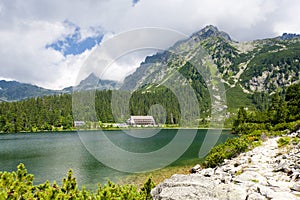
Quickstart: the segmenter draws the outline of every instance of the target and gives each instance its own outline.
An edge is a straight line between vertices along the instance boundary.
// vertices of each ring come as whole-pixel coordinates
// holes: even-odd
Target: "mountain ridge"
[[[95,75],[92,72],[89,76],[84,79],[77,85],[64,88],[61,90],[55,90],[47,89],[31,84],[27,83],[23,83],[16,81],[12,81],[0,80],[0,102],[20,101],[25,99],[44,96],[51,95],[57,95],[67,93],[72,93],[73,91],[88,90],[95,90],[93,89],[103,90],[114,89],[118,87],[118,82],[110,80],[104,80],[100,79]]]
[[[297,34],[289,34],[285,33],[281,36],[276,37],[245,42],[239,42],[233,41],[227,33],[218,30],[215,26],[210,25],[193,34],[186,40],[177,42],[173,47],[182,46],[186,43],[193,41],[195,45],[200,45],[199,49],[201,48],[205,49],[212,58],[222,76],[222,81],[230,87],[236,87],[238,84],[247,93],[253,93],[256,91],[260,92],[265,90],[272,92],[277,88],[283,86],[285,87],[294,83],[300,78],[299,73],[299,65],[294,64],[292,67],[290,59],[298,62],[300,59],[297,53],[300,48],[300,36]],[[133,83],[135,78],[146,74],[147,68],[149,70],[163,72],[157,69],[157,61],[161,59],[161,65],[172,61],[166,52],[147,57],[138,69],[132,74],[125,78],[124,85],[121,87],[125,89],[131,88],[127,85],[134,85],[133,90],[146,83]],[[265,68],[268,68],[269,72],[268,74],[274,76],[279,73],[283,76],[290,77],[279,80],[279,84],[274,83],[279,79],[269,79],[272,81],[264,84],[263,82],[267,73]],[[268,56],[273,58],[279,56],[282,62],[272,63],[272,61],[268,59],[268,67],[264,61]],[[282,74],[279,68],[283,67],[285,67],[285,74]],[[283,60],[286,56],[290,60]],[[184,58],[188,61],[193,58]],[[252,72],[253,77],[250,77]],[[186,46],[185,46],[185,48],[191,48]],[[260,58],[266,56],[262,59]]]
[[[300,81],[300,35],[293,33],[285,33],[280,36],[275,37],[244,42],[233,41],[228,33],[219,30],[216,26],[208,25],[202,29],[193,33],[190,37],[182,41],[178,41],[170,48],[162,52],[147,56],[137,69],[131,74],[125,78],[122,84],[115,81],[105,80],[100,80],[95,74],[91,74],[76,86],[65,88],[62,90],[49,90],[29,84],[19,85],[21,91],[12,83],[9,90],[0,89],[0,99],[12,101],[38,96],[65,93],[71,93],[72,91],[97,89],[98,90],[106,90],[113,89],[132,90],[141,88],[145,85],[164,82],[166,78],[176,71],[184,75],[187,80],[195,81],[195,85],[204,84],[202,79],[192,68],[189,64],[195,62],[199,62],[197,55],[199,56],[203,50],[209,55],[216,66],[221,76],[221,80],[228,89],[242,92],[245,96],[254,94],[257,92],[264,92],[271,94],[278,90],[283,90],[288,86]],[[184,53],[180,57],[172,55],[172,51],[182,48]]]

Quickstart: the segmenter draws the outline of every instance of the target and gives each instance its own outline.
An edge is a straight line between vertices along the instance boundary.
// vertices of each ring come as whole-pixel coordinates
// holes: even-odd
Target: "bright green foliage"
[[[282,137],[276,142],[278,143],[278,147],[282,147],[288,145],[290,143],[291,139],[290,137]]]
[[[289,130],[291,131],[295,129],[295,121],[300,119],[300,83],[291,86],[287,88],[285,98],[283,94],[276,93],[271,96],[271,101],[266,110],[261,110],[254,112],[247,112],[242,108],[239,110],[237,119],[233,122],[233,131],[238,134],[246,134],[251,132],[257,129],[261,130],[278,131]]]
[[[240,154],[241,153],[251,149],[261,144],[264,134],[263,135],[264,132],[259,130],[255,130],[249,134],[240,136],[241,137],[231,138],[229,139],[224,143],[214,147],[209,153],[206,157],[204,163],[205,167],[215,167],[221,164],[226,159],[230,159]]]
[[[155,187],[155,184],[151,178],[149,178],[144,184],[144,185],[141,189],[141,194],[143,194],[146,200],[151,200],[152,198],[151,193],[150,195],[151,190]]]
[[[235,121],[234,126],[238,126],[245,123],[247,120],[247,113],[245,109],[243,108],[245,107],[240,107],[240,110],[239,108],[237,119]]]
[[[4,102],[0,103],[0,132],[18,132],[23,131],[34,132],[39,130],[54,131],[58,129],[69,129],[73,126],[73,122],[71,102],[71,95],[56,95],[50,96],[40,97],[29,99],[18,102],[9,102],[11,103]]]
[[[76,100],[72,102],[72,96],[69,94],[39,97],[25,100],[18,102],[4,102],[0,103],[0,132],[5,132],[9,133],[18,132],[54,131],[63,130],[73,130],[73,113],[75,108],[76,118],[88,122],[100,121],[103,123],[125,122],[131,115],[148,115],[151,107],[156,104],[161,105],[164,109],[158,110],[156,118],[158,123],[175,124],[180,124],[181,120],[180,106],[177,97],[170,89],[163,87],[157,87],[152,85],[151,91],[147,91],[146,87],[136,91],[132,94],[128,91],[113,91],[119,95],[116,100],[111,90],[103,91],[97,91],[94,93],[90,91],[83,91],[73,94]],[[199,109],[203,112],[209,110],[209,103],[210,99],[205,97],[209,96],[207,91],[200,81],[196,81],[193,83],[199,102]],[[195,113],[186,113],[186,116],[195,116]],[[129,103],[124,105],[124,99],[127,99]],[[96,120],[93,114],[96,110]],[[113,97],[116,102],[111,102]],[[113,116],[112,111],[117,114]],[[192,73],[189,70],[185,73]],[[192,112],[197,109],[190,109]],[[95,98],[93,103],[92,98]],[[195,124],[197,122],[190,122]],[[187,103],[185,101],[181,103]],[[177,95],[185,96],[180,94]],[[73,111],[72,109],[73,102]]]
[[[233,109],[234,111],[237,109],[238,109],[243,106],[243,107],[247,107],[249,108],[254,107],[253,103],[252,96],[249,94],[244,93],[242,89],[239,85],[237,85],[234,87],[233,88],[226,85],[225,84],[226,94],[226,100],[229,110]]]
[[[291,86],[287,89],[286,96],[286,98],[285,99],[287,103],[287,107],[289,111],[290,114],[288,118],[289,121],[293,121],[299,119],[300,119],[300,84],[296,84]]]
[[[254,92],[252,95],[252,101],[256,106],[256,108],[260,111],[267,110],[270,103],[270,95],[268,93],[264,92]]]
[[[270,107],[268,111],[270,117],[270,121],[272,124],[276,124],[281,123],[286,121],[288,112],[287,108],[287,104],[286,101],[284,101],[283,97],[279,96],[278,92],[277,94],[276,92],[272,97],[272,102]]]
[[[95,200],[123,200],[127,199],[132,200],[132,199],[141,200],[148,200],[152,199],[150,192],[155,186],[151,178],[148,179],[140,190],[133,185],[125,185],[121,186],[113,183],[109,181],[109,182],[102,187],[99,185],[97,192],[95,193],[88,191],[83,187],[79,190],[76,180],[72,175],[72,170],[69,171],[67,177],[63,179],[62,186],[58,186],[55,182],[51,185],[48,181],[42,184],[38,185],[33,185],[34,176],[30,174],[27,174],[27,169],[26,171],[24,164],[19,164],[17,172],[0,172],[0,199],[30,199],[34,200],[43,199],[47,200],[54,199],[67,200],[80,199],[84,200],[88,199]]]

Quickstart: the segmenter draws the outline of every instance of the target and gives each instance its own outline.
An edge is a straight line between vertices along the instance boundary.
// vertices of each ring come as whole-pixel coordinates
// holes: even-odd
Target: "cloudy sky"
[[[46,88],[59,89],[67,86],[74,85],[81,67],[89,56],[102,42],[119,34],[134,29],[146,27],[158,27],[175,30],[188,35],[210,24],[216,25],[219,29],[229,33],[234,40],[242,41],[277,36],[285,32],[300,33],[300,17],[299,13],[300,1],[294,0],[209,0],[83,0],[0,0],[0,79],[11,80],[35,84]],[[133,70],[141,60],[141,55],[126,65],[121,65],[120,72],[127,73]],[[115,74],[111,79],[117,79]]]

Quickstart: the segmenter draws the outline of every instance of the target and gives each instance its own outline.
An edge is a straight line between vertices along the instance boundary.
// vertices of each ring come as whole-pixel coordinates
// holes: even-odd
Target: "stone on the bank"
[[[170,199],[176,200],[189,199],[198,199],[217,200],[215,191],[216,185],[214,181],[207,177],[200,176],[196,174],[192,174],[187,176],[185,175],[180,175],[174,174],[171,178],[167,179],[152,190],[151,193],[153,199],[165,200]]]
[[[186,175],[175,175],[161,183],[150,192],[154,200],[184,200],[188,199],[211,200],[221,200],[225,199],[232,200],[239,199],[256,200],[292,200],[300,199],[300,143],[291,147],[287,153],[278,148],[277,140],[280,138],[270,138],[263,143],[263,145],[252,150],[241,154],[237,157],[230,160],[226,160],[221,166],[214,168],[201,169],[200,165],[197,165],[190,170],[194,174]]]
[[[191,170],[190,168],[190,173],[196,173],[200,171],[201,171],[202,168],[201,167],[198,163],[197,165],[195,165]]]
[[[298,192],[300,192],[300,183],[296,183],[298,184],[294,184],[292,188],[292,190],[294,190]]]
[[[251,193],[249,194],[248,194],[246,199],[249,200],[267,200],[267,198],[257,193]]]

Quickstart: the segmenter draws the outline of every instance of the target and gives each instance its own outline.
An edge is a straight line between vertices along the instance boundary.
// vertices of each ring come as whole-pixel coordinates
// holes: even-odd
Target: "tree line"
[[[287,128],[288,124],[295,121],[300,120],[300,83],[289,86],[284,92],[278,92],[274,94],[270,97],[270,101],[266,100],[262,100],[261,105],[257,111],[247,112],[244,107],[241,107],[238,112],[237,117],[233,125],[233,131],[238,133],[242,132],[246,127],[255,126],[260,126],[267,130],[271,130],[275,126],[282,126],[282,129]],[[262,95],[263,99],[267,99],[263,93]]]
[[[180,124],[181,118],[181,106],[175,94],[169,88],[152,86],[156,89],[149,91],[142,89],[133,92],[132,94],[127,91],[115,91],[107,90],[95,92],[94,101],[90,101],[87,95],[91,95],[91,91],[85,91],[73,94],[82,96],[81,102],[77,105],[73,102],[73,106],[78,107],[83,121],[96,121],[92,117],[92,110],[89,108],[93,108],[96,114],[96,120],[105,123],[124,122],[128,119],[130,115],[154,115],[158,123],[173,124]],[[17,102],[0,102],[0,132],[23,132],[70,130],[74,128],[74,119],[72,107],[72,94],[61,94],[59,95],[53,95],[28,99]],[[273,94],[272,96],[264,93],[255,93],[253,96],[253,102],[257,107],[257,111],[246,113],[242,107],[238,113],[238,118],[234,124],[234,130],[237,130],[240,125],[244,123],[259,123],[267,125],[294,121],[300,119],[300,84],[294,84],[282,92]],[[196,94],[199,102],[199,111],[209,113],[209,98],[205,98],[200,92]],[[188,113],[189,116],[195,113]]]
[[[93,92],[91,91],[84,91],[72,94],[63,94],[40,97],[33,98],[15,102],[0,102],[0,132],[10,133],[19,132],[53,131],[68,130],[74,130],[74,120],[95,121],[105,123],[117,123],[124,122],[132,115],[154,115],[158,123],[175,124],[180,123],[180,106],[176,96],[170,89],[163,87],[158,87],[154,91],[146,92],[141,89],[134,92],[132,94],[128,91],[116,91],[106,90]],[[81,97],[73,104],[77,111],[76,115],[81,117],[73,117],[72,99],[76,95]],[[200,110],[207,110],[207,107],[202,102]],[[92,117],[94,111],[96,114],[96,120]],[[128,99],[128,103],[123,101]]]

